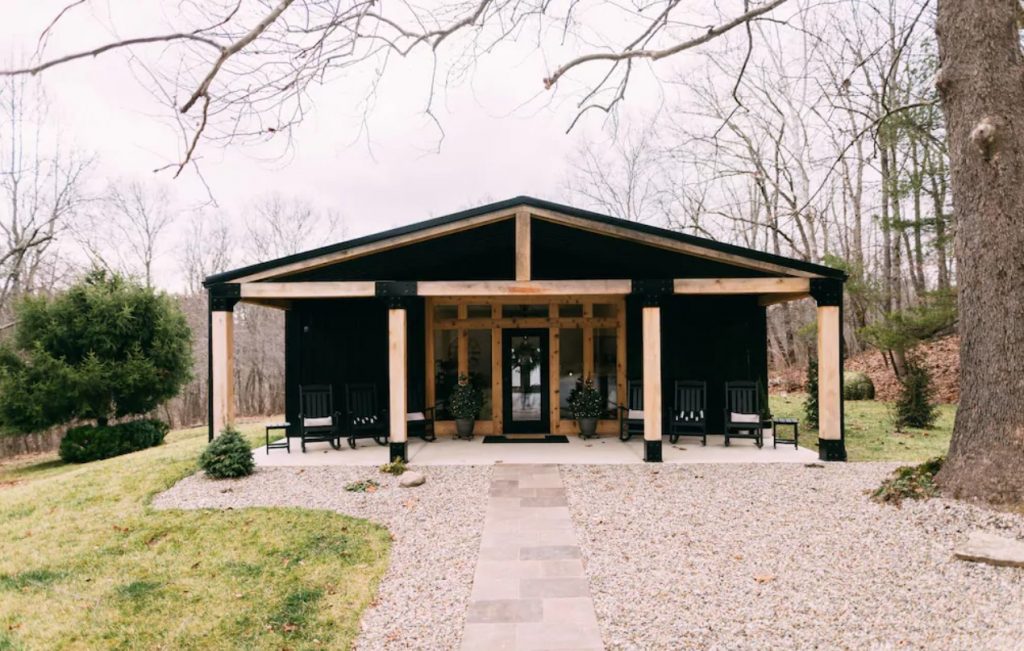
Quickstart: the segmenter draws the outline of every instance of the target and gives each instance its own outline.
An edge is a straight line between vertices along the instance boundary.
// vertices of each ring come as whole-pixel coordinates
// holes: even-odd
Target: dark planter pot
[[[590,438],[596,436],[596,431],[598,423],[598,418],[580,418],[578,421],[581,437],[586,438]]]
[[[456,433],[459,438],[472,439],[475,423],[475,419],[471,418],[455,418],[456,428]]]

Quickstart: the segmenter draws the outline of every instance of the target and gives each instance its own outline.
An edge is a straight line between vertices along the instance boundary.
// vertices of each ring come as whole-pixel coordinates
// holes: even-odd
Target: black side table
[[[773,436],[773,449],[778,443],[789,444],[793,444],[795,448],[798,448],[798,420],[787,418],[779,418],[774,419]],[[790,427],[792,432],[792,438],[787,438],[780,435],[780,426]]]
[[[290,427],[290,423],[287,422],[266,424],[266,454],[269,454],[269,449],[286,449],[290,455],[290,440],[288,434],[288,430]],[[283,430],[285,435],[283,441],[278,441],[274,443],[270,443],[270,434],[272,430]]]

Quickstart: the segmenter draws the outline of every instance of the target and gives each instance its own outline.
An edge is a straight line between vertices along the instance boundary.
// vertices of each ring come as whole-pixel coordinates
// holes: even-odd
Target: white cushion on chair
[[[407,422],[422,421],[426,420],[424,412],[413,412],[407,414]]]
[[[627,420],[639,420],[644,418],[644,410],[639,410],[629,409],[627,415]]]
[[[329,416],[325,417],[317,418],[304,418],[303,423],[304,427],[329,427],[333,425],[333,418]]]
[[[747,414],[735,412],[730,412],[730,422],[737,423],[759,423],[761,419],[760,414]]]

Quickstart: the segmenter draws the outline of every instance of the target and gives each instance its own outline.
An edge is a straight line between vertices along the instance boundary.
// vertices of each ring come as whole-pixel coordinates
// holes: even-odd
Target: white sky
[[[596,113],[568,136],[564,133],[575,114],[573,88],[562,85],[560,98],[544,92],[541,81],[550,68],[543,57],[567,55],[555,46],[539,54],[531,44],[510,44],[484,61],[466,83],[449,90],[435,106],[446,133],[439,153],[433,152],[438,133],[423,113],[428,70],[425,59],[399,62],[389,73],[370,118],[370,143],[359,137],[361,126],[356,101],[361,98],[357,85],[338,80],[316,91],[315,108],[295,133],[295,149],[285,158],[268,157],[271,149],[256,147],[219,148],[208,144],[200,151],[203,173],[221,207],[238,223],[248,202],[270,191],[302,197],[316,206],[335,208],[344,218],[347,238],[522,194],[564,201],[568,161],[583,137],[608,138],[606,125]],[[178,132],[169,126],[166,110],[134,80],[124,56],[116,53],[55,68],[41,76],[52,105],[51,125],[60,127],[63,140],[97,156],[96,185],[114,178],[152,179],[151,170],[176,159]],[[108,41],[109,15],[117,16],[117,31],[124,37],[153,32],[153,17],[144,16],[138,0],[108,0],[78,13],[53,35],[47,50],[55,55]],[[8,43],[12,58],[33,52],[39,32],[67,0],[8,0],[0,27],[0,42]],[[177,288],[181,283],[175,249],[183,231],[183,222],[160,254],[156,275],[162,287]],[[659,86],[641,72],[628,96],[627,112],[650,111],[661,102]],[[184,205],[203,201],[207,193],[192,175],[172,183],[175,199]],[[527,108],[514,109],[540,94]]]

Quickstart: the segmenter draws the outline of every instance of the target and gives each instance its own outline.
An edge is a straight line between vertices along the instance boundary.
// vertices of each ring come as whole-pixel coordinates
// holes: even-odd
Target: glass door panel
[[[546,433],[550,431],[548,373],[548,331],[544,329],[525,330],[503,330],[503,392],[505,431],[511,433]]]

